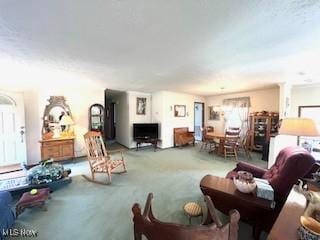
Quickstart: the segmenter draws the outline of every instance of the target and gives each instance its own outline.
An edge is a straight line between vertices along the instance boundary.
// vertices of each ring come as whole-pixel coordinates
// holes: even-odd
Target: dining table
[[[229,137],[224,134],[226,133],[212,132],[207,132],[206,135],[207,138],[211,138],[213,140],[218,140],[217,142],[217,146],[214,151],[215,152],[220,155],[224,155],[224,145],[226,138],[228,138]]]

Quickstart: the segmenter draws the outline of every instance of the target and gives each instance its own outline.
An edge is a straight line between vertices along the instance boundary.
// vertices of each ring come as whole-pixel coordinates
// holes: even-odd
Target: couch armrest
[[[252,173],[254,177],[261,178],[267,170],[256,166],[245,162],[243,162],[242,161],[238,163],[236,168],[235,171],[246,171]]]

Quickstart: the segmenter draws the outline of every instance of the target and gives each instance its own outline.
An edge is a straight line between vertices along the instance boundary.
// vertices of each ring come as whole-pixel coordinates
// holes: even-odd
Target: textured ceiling
[[[48,87],[48,81],[57,86],[72,87],[99,87],[123,90],[145,91],[170,90],[206,95],[260,88],[288,80],[293,83],[320,82],[320,0],[314,0],[222,0],[89,0],[0,0],[0,60],[1,74],[0,87],[32,87],[36,85]]]

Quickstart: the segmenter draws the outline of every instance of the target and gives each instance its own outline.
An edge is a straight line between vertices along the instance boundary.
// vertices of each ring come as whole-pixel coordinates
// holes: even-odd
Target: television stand
[[[136,151],[138,151],[140,147],[141,144],[144,143],[151,143],[153,145],[154,149],[154,151],[156,151],[158,143],[159,142],[162,140],[155,138],[137,138],[135,139],[136,143]]]

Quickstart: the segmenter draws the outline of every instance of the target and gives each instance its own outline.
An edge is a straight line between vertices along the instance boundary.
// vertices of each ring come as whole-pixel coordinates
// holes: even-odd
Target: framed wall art
[[[174,105],[174,116],[177,117],[185,117],[186,115],[186,105]]]
[[[136,104],[136,114],[139,115],[146,115],[146,98],[139,98],[138,96]]]
[[[209,120],[221,121],[220,120],[220,111],[216,110],[216,107],[212,106],[209,106]]]

